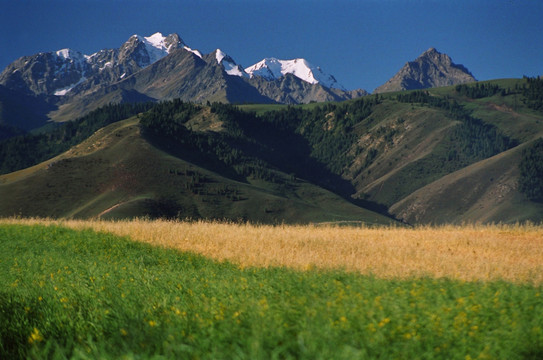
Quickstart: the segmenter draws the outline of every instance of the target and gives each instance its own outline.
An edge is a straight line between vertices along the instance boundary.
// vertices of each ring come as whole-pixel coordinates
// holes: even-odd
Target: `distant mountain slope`
[[[74,93],[78,93],[100,84],[116,82],[150,65],[166,56],[174,50],[184,47],[184,43],[176,33],[165,37],[160,32],[149,37],[133,36],[118,49],[112,49],[102,50],[91,55],[85,55],[75,50],[69,49],[64,49],[54,52],[46,52],[20,58],[9,65],[0,75],[0,83],[9,88],[37,95],[55,95],[60,97]]]
[[[373,93],[380,93],[407,90],[423,89],[427,88],[440,87],[467,83],[476,81],[472,74],[462,65],[454,64],[448,55],[440,53],[434,48],[430,48],[413,61],[407,63],[390,79],[384,84],[375,89]]]
[[[312,102],[342,101],[348,99],[352,99],[368,95],[367,91],[359,90],[346,91],[334,88],[325,87],[318,83],[312,84],[302,80],[294,75],[288,73],[276,79],[268,80],[259,76],[253,76],[249,81],[262,95],[278,103],[289,104],[300,104]]]
[[[421,188],[392,206],[390,211],[400,218],[411,223],[439,223],[452,222],[456,223],[471,222],[475,219],[480,222],[523,222],[528,220],[538,222],[543,219],[543,204],[529,201],[518,191],[518,184],[519,172],[518,165],[521,159],[521,153],[524,146],[520,146],[487,159],[483,160],[439,179]]]

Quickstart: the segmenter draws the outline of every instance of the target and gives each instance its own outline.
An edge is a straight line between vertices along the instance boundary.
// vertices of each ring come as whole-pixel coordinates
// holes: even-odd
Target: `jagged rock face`
[[[328,88],[319,84],[311,84],[291,74],[286,74],[278,79],[268,80],[259,76],[253,76],[249,81],[260,93],[278,103],[295,104],[306,103],[313,102],[340,101],[368,95],[366,91],[360,89],[348,91],[332,88]]]
[[[9,65],[0,75],[0,83],[11,89],[23,92],[29,94],[52,94],[58,89],[63,88],[77,82],[90,67],[84,60],[83,55],[77,52],[70,51],[71,58],[62,55],[69,55],[62,50],[55,53],[40,53],[35,55],[22,57]]]
[[[105,49],[89,56],[85,55],[73,50],[65,49],[54,52],[41,53],[31,56],[22,57],[11,64],[0,74],[0,84],[12,89],[36,95],[47,95],[68,96],[77,94],[90,89],[94,86],[117,82],[139,71],[166,56],[169,52],[183,47],[184,43],[178,35],[174,34],[164,37],[159,33],[147,38],[134,35],[118,49]]]
[[[434,48],[431,48],[422,54],[414,61],[406,63],[402,69],[393,77],[384,84],[374,90],[374,93],[379,93],[395,91],[410,90],[454,85],[472,82],[476,80],[466,67],[462,65],[454,64],[448,55],[440,53]]]

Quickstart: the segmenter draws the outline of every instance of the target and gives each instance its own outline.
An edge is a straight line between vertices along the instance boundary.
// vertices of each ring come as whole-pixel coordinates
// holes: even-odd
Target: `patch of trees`
[[[507,150],[519,144],[517,140],[512,139],[507,136],[502,134],[496,126],[485,123],[479,119],[468,116],[462,119],[462,123],[454,128],[453,132],[450,136],[452,147],[448,160],[450,161],[457,160],[464,166],[470,163],[490,157]]]
[[[450,145],[451,147],[447,156],[447,161],[455,161],[459,164],[454,168],[459,168],[469,164],[495,155],[518,145],[518,141],[502,134],[496,126],[486,123],[479,119],[471,116],[470,112],[460,105],[454,99],[450,99],[432,96],[426,91],[413,91],[413,92],[398,95],[397,99],[401,102],[425,104],[429,106],[445,110],[450,117],[461,122],[454,129],[450,136]]]
[[[527,82],[526,86],[522,89],[522,93],[524,97],[524,102],[528,107],[538,111],[543,111],[543,79],[540,77],[536,77],[532,78],[528,77],[523,77]]]
[[[541,138],[536,140],[532,146],[523,150],[522,157],[519,167],[520,171],[519,186],[519,190],[526,195],[529,199],[534,201],[543,202],[543,139]]]
[[[185,123],[193,116],[203,109],[203,106],[183,102],[179,99],[170,102],[162,103],[143,115],[140,122],[143,134],[160,146],[168,150],[200,164],[241,179],[249,177],[274,182],[280,181],[269,164],[256,155],[264,153],[262,146],[250,138],[246,136],[240,124],[256,120],[254,115],[240,110],[232,105],[216,103],[210,105],[210,111],[216,115],[227,131],[219,132],[206,131],[208,132],[193,131],[186,127]]]
[[[468,85],[466,84],[457,85],[455,88],[456,92],[471,99],[475,99],[494,96],[494,95],[499,94],[503,96],[507,95],[507,91],[496,84],[482,83],[476,83]]]
[[[71,147],[78,144],[90,136],[99,129],[113,123],[130,117],[149,110],[155,104],[151,103],[139,103],[135,104],[127,104],[107,105],[92,112],[76,120],[63,123],[57,124],[50,130],[36,134],[27,134],[9,138],[0,142],[0,174],[8,173],[34,165],[58,155],[67,150]]]
[[[350,151],[357,140],[360,133],[368,129],[371,123],[369,117],[372,113],[374,108],[381,101],[376,97],[367,97],[344,103],[330,103],[315,107],[311,110],[304,110],[300,108],[290,107],[286,110],[269,112],[261,116],[262,120],[282,129],[287,129],[301,136],[307,143],[310,151],[309,155],[327,167],[330,172],[340,175],[346,167],[351,164],[354,156]]]
[[[3,140],[18,136],[24,135],[24,131],[12,126],[0,124],[0,141]]]
[[[399,186],[395,188],[396,195],[390,197],[387,203],[391,204],[427,184],[447,174],[451,173],[476,162],[492,156],[516,146],[518,142],[501,133],[497,127],[472,116],[471,113],[453,99],[432,96],[426,91],[414,91],[396,96],[399,102],[416,103],[443,110],[447,116],[460,122],[451,129],[444,141],[437,145],[431,154],[406,166],[397,174]]]

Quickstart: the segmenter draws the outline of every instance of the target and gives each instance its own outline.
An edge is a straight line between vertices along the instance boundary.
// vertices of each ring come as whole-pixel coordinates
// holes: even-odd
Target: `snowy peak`
[[[184,48],[186,50],[190,52],[191,52],[197,56],[202,59],[203,58],[201,52],[195,49],[191,49],[191,48],[185,45]]]
[[[281,60],[274,58],[266,58],[255,64],[245,69],[245,70],[251,77],[255,76],[259,76],[264,78],[268,80],[272,80],[277,79],[284,75],[282,69],[282,65]]]
[[[181,38],[176,34],[171,34],[167,36],[163,36],[160,32],[158,32],[148,37],[144,37],[137,35],[133,35],[123,47],[131,49],[134,48],[138,48],[146,54],[145,60],[148,60],[139,65],[143,67],[151,64],[165,57],[172,51],[185,46]]]
[[[63,60],[72,60],[76,62],[86,61],[87,57],[88,56],[84,55],[78,51],[77,51],[70,49],[62,49],[57,51],[54,53],[58,56],[57,57]]]
[[[249,75],[247,73],[240,65],[236,64],[234,60],[228,55],[218,48],[215,52],[215,57],[218,64],[222,66],[227,74],[230,75],[244,77],[249,78]]]
[[[282,60],[275,58],[267,58],[246,70],[224,51],[219,49],[205,55],[188,47],[177,34],[163,35],[160,31],[148,36],[132,35],[118,48],[104,49],[90,55],[86,55],[71,49],[64,49],[22,57],[11,64],[0,74],[0,85],[29,94],[42,95],[55,95],[65,104],[91,94],[96,94],[105,89],[116,91],[120,89],[139,91],[145,96],[158,99],[179,95],[187,86],[192,88],[192,95],[187,95],[186,100],[199,101],[205,98],[219,99],[223,98],[229,101],[253,101],[293,103],[303,103],[311,101],[334,101],[365,95],[359,91],[349,92],[339,85],[334,77],[324,72],[304,59]],[[172,82],[171,93],[163,93],[154,86],[152,91],[144,87],[136,89],[133,88],[152,81],[156,83]],[[190,82],[185,84],[183,78],[190,75]],[[239,77],[246,81],[242,81],[228,77]],[[189,55],[185,51],[193,52],[194,58]]]
[[[148,37],[144,37],[143,40],[147,45],[157,49],[164,52],[169,53],[173,50],[181,47],[185,45],[182,39],[176,34],[171,34],[167,36],[163,36],[160,32],[158,32]]]
[[[259,76],[269,80],[275,80],[287,74],[291,74],[311,84],[317,84],[317,83],[329,88],[336,88],[344,90],[344,87],[331,75],[324,72],[321,68],[310,63],[306,60],[302,58],[287,60],[282,60],[275,58],[266,58],[261,61],[245,69],[245,70],[251,77],[255,76]]]
[[[217,63],[221,64],[221,63],[225,58],[229,58],[227,54],[225,53],[220,49],[216,49],[215,54],[215,58],[216,56]],[[228,62],[228,59],[227,60]]]

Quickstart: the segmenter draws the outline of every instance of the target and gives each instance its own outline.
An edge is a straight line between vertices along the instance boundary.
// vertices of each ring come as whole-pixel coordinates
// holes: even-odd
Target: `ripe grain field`
[[[405,229],[401,228],[357,228],[322,226],[266,226],[206,222],[130,221],[113,222],[2,219],[0,226],[0,359],[148,359],[447,359],[541,359],[543,355],[543,311],[541,271],[542,228],[535,226],[478,226]]]
[[[391,227],[356,227],[289,225],[280,226],[206,222],[182,222],[161,220],[101,221],[31,219],[3,219],[3,223],[44,224],[54,223],[76,229],[89,228],[122,236],[128,236],[133,240],[158,246],[197,253],[219,261],[227,260],[243,267],[286,267],[300,270],[319,269],[338,269],[386,278],[397,278],[402,279],[418,277],[447,278],[469,281],[482,281],[503,280],[516,283],[543,284],[543,227],[530,224],[504,225],[425,226],[413,228]]]

